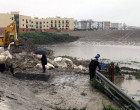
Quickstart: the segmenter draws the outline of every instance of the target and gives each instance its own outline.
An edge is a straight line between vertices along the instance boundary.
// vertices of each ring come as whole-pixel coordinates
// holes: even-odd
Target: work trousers
[[[46,71],[45,65],[42,65],[43,71],[43,72],[47,72]]]

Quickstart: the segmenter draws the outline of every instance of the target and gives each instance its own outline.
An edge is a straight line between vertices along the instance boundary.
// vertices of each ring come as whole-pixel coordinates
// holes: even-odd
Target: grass
[[[83,92],[81,94],[82,96],[86,96],[87,94]]]
[[[20,33],[18,36],[21,38],[25,38],[30,40],[35,44],[44,45],[57,43],[64,42],[70,42],[74,41],[78,39],[78,37],[74,37],[67,34],[58,34],[54,33],[42,32],[33,32],[31,33]]]
[[[106,105],[105,107],[105,104],[102,110],[120,110],[111,106],[113,105]]]
[[[136,110],[131,106],[129,106],[131,105],[120,96],[120,95],[110,88],[108,88],[118,99],[121,104],[127,108],[129,109],[127,110]],[[104,92],[104,88],[99,82],[98,83],[94,77],[93,81],[90,81],[90,85],[94,88],[99,90],[101,92],[106,94],[107,96],[108,94]],[[103,110],[120,110],[115,108],[114,108],[110,105],[106,105],[108,106],[104,106]]]
[[[134,75],[136,79],[140,79],[140,72],[135,72],[131,74]]]
[[[91,87],[92,87],[100,91],[100,92],[104,92],[103,86],[98,82],[97,83],[96,78],[95,78],[91,81],[90,82]]]

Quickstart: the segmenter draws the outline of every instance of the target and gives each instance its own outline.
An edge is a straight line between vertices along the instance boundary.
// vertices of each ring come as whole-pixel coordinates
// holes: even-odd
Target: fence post
[[[111,69],[110,78],[111,82],[114,82],[114,63],[111,63]]]

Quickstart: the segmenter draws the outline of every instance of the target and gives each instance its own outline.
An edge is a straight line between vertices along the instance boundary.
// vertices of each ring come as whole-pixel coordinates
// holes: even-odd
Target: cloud
[[[139,4],[140,4],[140,0],[23,0],[1,0],[0,9],[0,13],[6,13],[12,11],[21,11],[19,12],[23,15],[33,16],[31,17],[37,16],[41,18],[53,17],[57,16],[66,17],[72,17],[79,20],[82,19],[92,19],[97,21],[98,20],[106,20],[114,22],[126,22],[126,24],[140,26],[139,19],[140,19],[140,15],[138,14],[140,9]]]

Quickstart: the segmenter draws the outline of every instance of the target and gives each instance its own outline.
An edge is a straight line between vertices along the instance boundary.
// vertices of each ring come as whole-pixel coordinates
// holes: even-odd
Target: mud
[[[0,90],[1,92],[0,109],[5,110],[41,110],[39,109],[46,110],[55,110],[56,107],[65,108],[63,109],[68,108],[67,109],[71,107],[74,108],[78,108],[87,107],[87,110],[91,110],[92,109],[97,110],[101,110],[103,106],[103,104],[108,105],[110,104],[116,106],[109,98],[98,91],[90,87],[89,82],[89,76],[87,75],[81,74],[77,74],[73,72],[58,72],[50,70],[43,74],[46,76],[50,75],[50,78],[45,81],[34,80],[18,79],[6,73],[0,74],[0,84],[1,82]],[[41,71],[28,71],[29,74],[42,74]],[[82,95],[83,93],[87,95]]]
[[[12,77],[15,77],[19,79],[30,80],[37,80],[44,81],[48,81],[48,80],[50,77],[50,75],[41,74],[37,74],[23,73],[17,73],[12,75],[14,76]]]
[[[13,77],[10,73],[6,72],[0,74],[0,110],[55,110],[56,106],[64,109],[73,108],[77,108],[79,109],[85,107],[89,110],[100,110],[103,108],[103,104],[106,105],[110,105],[110,104],[117,107],[117,105],[113,103],[113,101],[108,98],[108,97],[101,93],[97,90],[90,87],[89,82],[89,75],[87,74],[82,74],[79,72],[74,71],[72,68],[64,69],[59,69],[57,68],[53,70],[47,70],[47,72],[42,74],[41,70],[38,70],[34,68],[35,65],[41,61],[37,59],[29,52],[34,52],[32,51],[36,50],[36,46],[32,44],[33,45],[29,45],[31,41],[27,42],[25,39],[24,41],[23,40],[24,44],[25,45],[21,53],[15,52],[13,49],[12,55],[14,56],[13,61],[14,65],[15,63],[15,67],[20,73],[15,75],[15,77]],[[77,36],[81,36],[80,41],[85,41],[90,42],[91,39],[93,39],[98,43],[100,40],[102,44],[105,40],[105,43],[114,43],[117,41],[118,45],[122,41],[127,44],[127,40],[131,43],[135,42],[135,45],[138,45],[139,41],[139,36],[140,32],[138,31],[133,31],[130,35],[130,31],[105,31],[87,32],[83,31],[85,32],[70,32],[71,35]],[[88,68],[89,61],[77,60],[76,58],[68,57],[69,58],[77,65],[83,65]],[[37,49],[38,49],[42,48],[47,50],[46,47],[38,46],[37,45]],[[51,50],[50,53],[48,57],[53,58],[55,56],[51,56],[53,52]],[[118,80],[114,83],[118,83],[122,77],[118,77]],[[132,35],[136,35],[135,36],[132,40]]]

